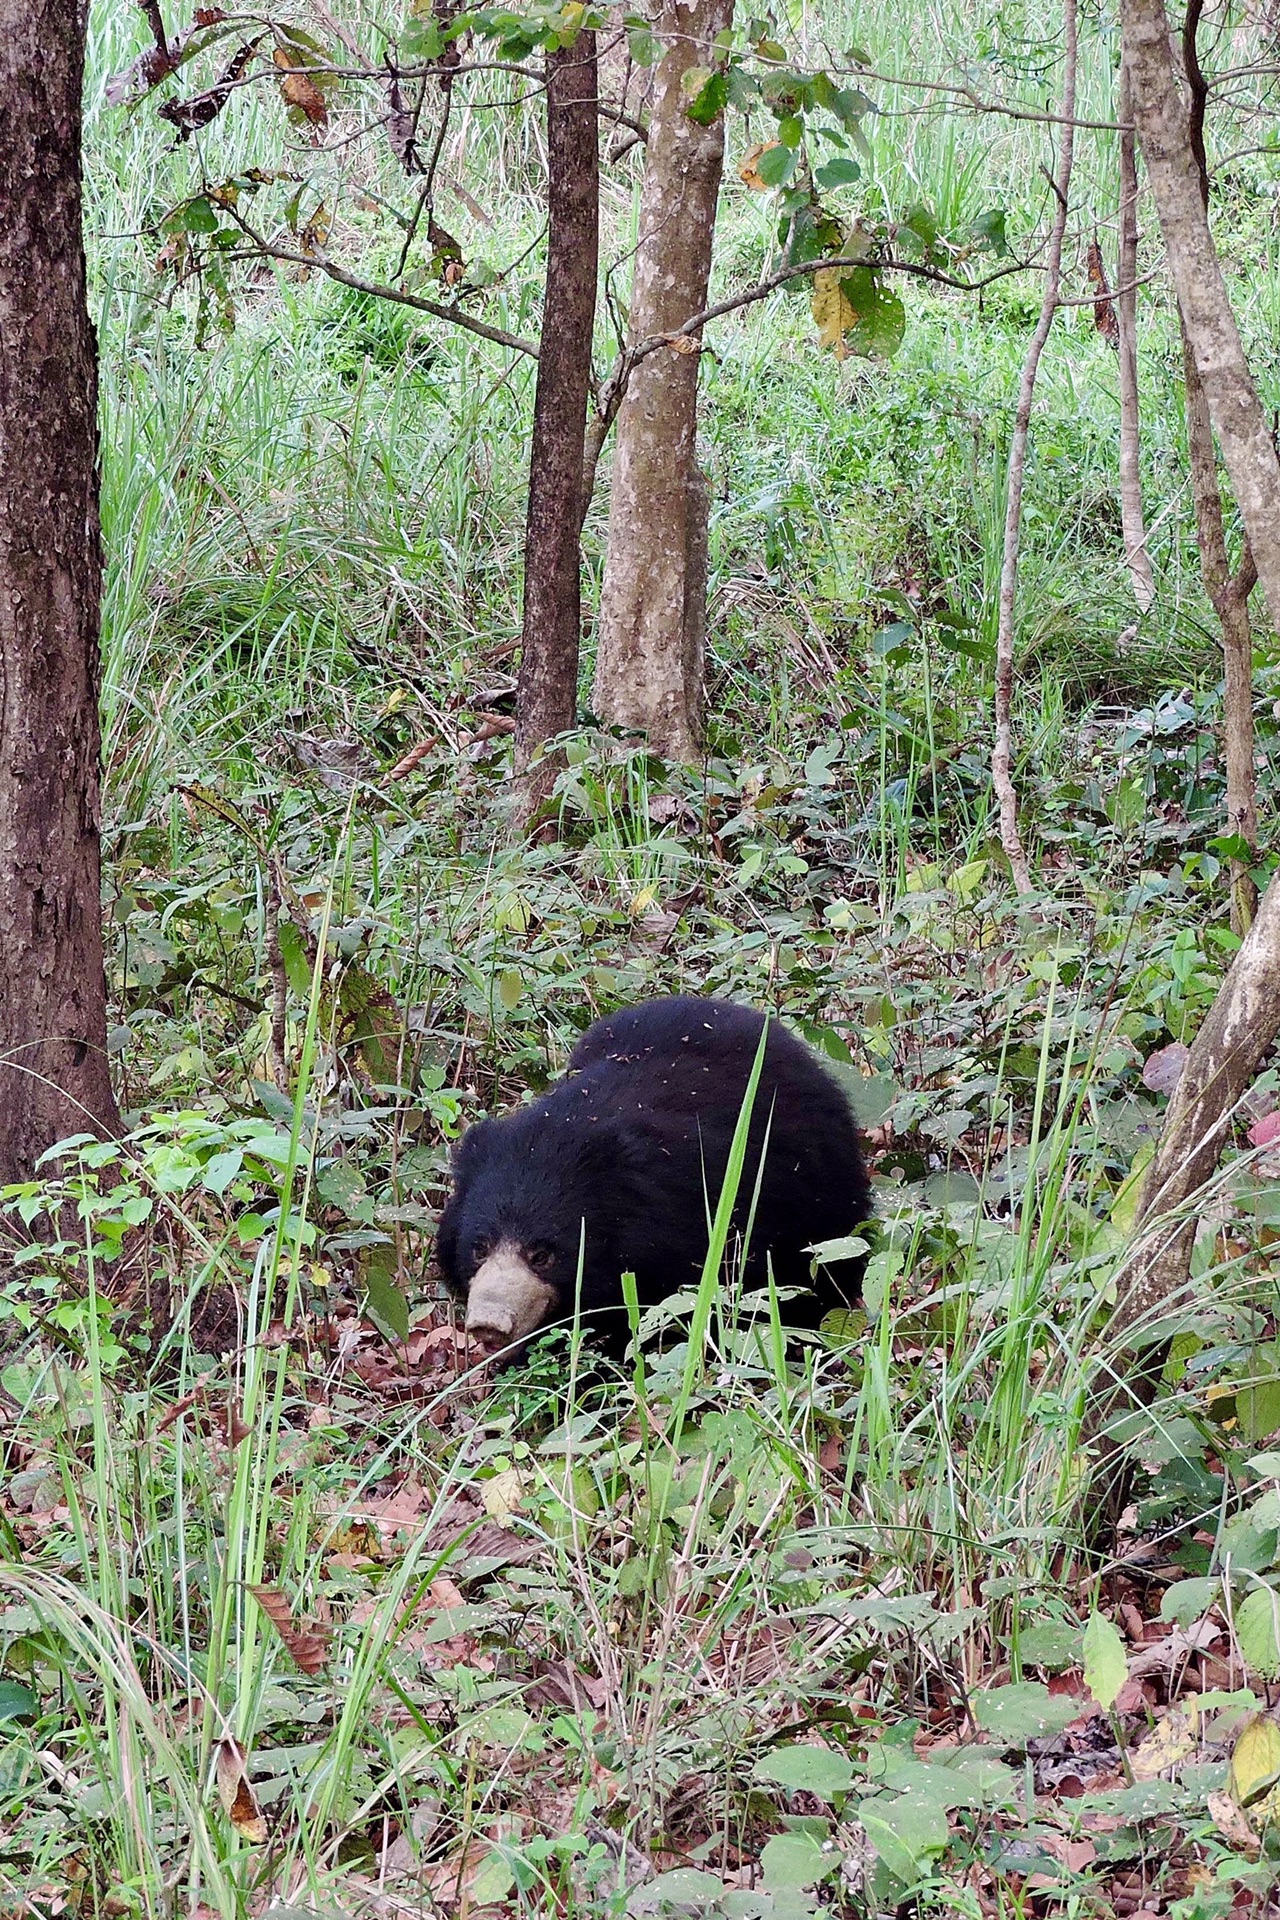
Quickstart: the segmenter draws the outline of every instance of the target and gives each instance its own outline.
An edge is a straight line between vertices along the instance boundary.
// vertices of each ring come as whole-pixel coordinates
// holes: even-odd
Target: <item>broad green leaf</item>
[[[853,184],[861,178],[862,169],[857,162],[846,156],[837,156],[816,169],[814,177],[819,191],[825,193],[835,191],[845,186]]]
[[[914,1881],[933,1858],[945,1851],[950,1837],[946,1815],[936,1804],[905,1795],[896,1798],[887,1794],[860,1801],[858,1815],[877,1854],[890,1873],[903,1882]]]
[[[1083,1634],[1083,1673],[1086,1686],[1104,1711],[1110,1712],[1127,1678],[1128,1664],[1123,1640],[1113,1623],[1100,1613],[1094,1612],[1087,1623]]]
[[[775,1836],[766,1843],[761,1855],[760,1864],[765,1887],[772,1892],[803,1889],[812,1886],[827,1875],[838,1865],[839,1855],[832,1851],[825,1851],[812,1835],[805,1833],[786,1833]]]
[[[1280,1678],[1280,1594],[1267,1585],[1252,1589],[1235,1608],[1234,1623],[1241,1654],[1250,1673],[1269,1680]]]
[[[753,1771],[757,1780],[779,1784],[791,1790],[808,1790],[826,1801],[848,1790],[854,1778],[854,1767],[846,1756],[831,1749],[808,1745],[796,1745],[777,1749],[758,1760]]]
[[[524,993],[524,982],[522,974],[517,968],[510,967],[502,970],[497,979],[497,991],[500,1002],[505,1011],[512,1012],[519,1003]]]
[[[1216,1578],[1190,1578],[1173,1583],[1162,1596],[1160,1618],[1184,1627],[1203,1616],[1219,1596],[1222,1582]]]
[[[628,1911],[643,1913],[659,1913],[669,1906],[705,1907],[717,1902],[726,1890],[719,1876],[692,1868],[679,1868],[661,1874],[637,1888],[628,1903]]]
[[[38,1717],[39,1699],[32,1689],[23,1683],[11,1680],[0,1680],[0,1723],[21,1719]]]
[[[1020,1629],[1016,1639],[1017,1653],[1023,1664],[1037,1666],[1053,1671],[1060,1671],[1079,1664],[1082,1654],[1081,1630],[1074,1624],[1043,1622]]]
[[[202,1184],[206,1190],[221,1196],[243,1166],[243,1152],[237,1147],[214,1155],[203,1165]]]
[[[1042,1683],[1022,1682],[976,1692],[971,1699],[973,1715],[979,1726],[1011,1747],[1022,1747],[1029,1740],[1060,1731],[1081,1713],[1083,1703],[1073,1696],[1053,1696]]]
[[[797,162],[796,151],[780,143],[765,146],[756,162],[756,171],[760,179],[767,188],[777,188],[785,184],[793,175]]]

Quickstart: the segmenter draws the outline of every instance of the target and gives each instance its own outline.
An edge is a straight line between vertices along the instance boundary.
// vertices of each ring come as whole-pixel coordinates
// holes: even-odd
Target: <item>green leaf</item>
[[[782,146],[797,150],[802,143],[804,131],[804,122],[797,114],[783,115],[778,124],[777,137]]]
[[[517,968],[511,967],[502,970],[497,979],[497,991],[500,1002],[505,1011],[510,1012],[518,1005],[524,991],[523,976]]]
[[[845,1755],[831,1749],[810,1745],[796,1745],[776,1749],[758,1760],[752,1776],[760,1781],[778,1784],[790,1790],[808,1791],[825,1800],[847,1791],[854,1778],[854,1767]]]
[[[1221,1594],[1221,1582],[1216,1578],[1190,1578],[1173,1583],[1162,1596],[1160,1618],[1184,1627],[1201,1618]]]
[[[1078,1625],[1043,1621],[1022,1629],[1017,1634],[1016,1644],[1018,1655],[1023,1664],[1037,1666],[1053,1671],[1060,1671],[1079,1664],[1081,1657],[1081,1632]]]
[[[833,1851],[825,1851],[818,1841],[809,1833],[787,1833],[775,1836],[767,1842],[761,1854],[760,1863],[764,1884],[769,1891],[798,1891],[812,1886],[825,1877],[838,1865],[840,1856]]]
[[[640,1895],[637,1905],[646,1913],[657,1912],[667,1905],[707,1906],[717,1901],[725,1891],[724,1883],[717,1875],[690,1868],[678,1868],[659,1875],[656,1879],[644,1883],[638,1891]]]
[[[973,1715],[979,1726],[1011,1747],[1022,1747],[1029,1740],[1060,1731],[1081,1713],[1081,1702],[1072,1696],[1054,1696],[1040,1683],[1022,1682],[976,1692],[971,1699]]]
[[[629,25],[628,32],[628,44],[631,58],[636,65],[644,67],[652,67],[658,56],[658,49],[652,29],[647,25]]]
[[[1249,1671],[1262,1679],[1272,1680],[1280,1678],[1280,1594],[1268,1586],[1260,1586],[1252,1589],[1235,1608],[1234,1623],[1241,1654]]]
[[[1085,1683],[1093,1697],[1106,1713],[1110,1711],[1127,1679],[1128,1665],[1123,1640],[1113,1623],[1095,1610],[1086,1625],[1083,1638],[1083,1671]]]
[[[289,987],[298,998],[304,1001],[309,1000],[312,984],[312,964],[306,953],[301,934],[293,921],[282,917],[278,929],[280,951]]]
[[[850,350],[863,357],[888,359],[898,350],[905,332],[906,316],[903,302],[872,266],[858,266],[841,276],[840,287],[852,315],[842,329],[845,341]]]
[[[39,1711],[39,1698],[28,1685],[12,1680],[0,1680],[0,1723],[27,1718],[37,1718]]]
[[[407,1300],[393,1278],[396,1269],[395,1248],[387,1244],[378,1244],[364,1248],[362,1256],[362,1277],[366,1292],[366,1305],[369,1315],[386,1336],[402,1341],[407,1340],[409,1331],[409,1312]]]
[[[687,116],[697,124],[705,127],[713,125],[723,112],[728,99],[728,90],[726,78],[723,72],[716,71],[711,73],[690,101],[686,109]],[[687,73],[683,79],[687,83],[690,77]]]
[[[846,156],[837,156],[815,170],[814,180],[820,192],[826,193],[854,183],[861,178],[862,169],[857,162]]]
[[[322,1169],[316,1176],[315,1183],[316,1192],[325,1203],[339,1210],[349,1219],[369,1223],[373,1216],[373,1207],[363,1175],[351,1161],[340,1160]]]
[[[908,1883],[917,1879],[932,1859],[946,1850],[950,1836],[946,1814],[936,1803],[904,1795],[896,1798],[886,1794],[863,1800],[858,1806],[858,1815],[879,1858],[894,1877]]]
[[[222,1195],[243,1166],[243,1152],[238,1147],[215,1154],[205,1163],[202,1174],[201,1183],[206,1190],[218,1196]]]
[[[1006,256],[1010,253],[1006,231],[1006,213],[1004,209],[993,209],[985,212],[969,224],[969,232],[979,243],[1000,257]]]
[[[790,179],[796,168],[797,156],[795,150],[779,144],[766,147],[756,162],[756,171],[767,188],[778,188]]]

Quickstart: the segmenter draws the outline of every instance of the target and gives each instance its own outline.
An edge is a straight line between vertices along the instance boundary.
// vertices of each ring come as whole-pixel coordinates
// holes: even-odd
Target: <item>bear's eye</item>
[[[553,1248],[545,1244],[538,1244],[528,1249],[527,1257],[529,1264],[536,1273],[542,1274],[550,1271],[554,1264],[555,1257]]]
[[[493,1242],[486,1236],[480,1236],[472,1244],[472,1256],[477,1265],[482,1264],[490,1255],[493,1250]]]

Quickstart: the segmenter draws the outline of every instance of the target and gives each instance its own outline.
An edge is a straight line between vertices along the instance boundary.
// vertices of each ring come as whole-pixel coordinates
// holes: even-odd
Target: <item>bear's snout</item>
[[[517,1344],[529,1337],[549,1316],[557,1298],[555,1289],[539,1278],[515,1242],[502,1241],[484,1261],[471,1280],[467,1295],[465,1326],[468,1334],[491,1353]]]

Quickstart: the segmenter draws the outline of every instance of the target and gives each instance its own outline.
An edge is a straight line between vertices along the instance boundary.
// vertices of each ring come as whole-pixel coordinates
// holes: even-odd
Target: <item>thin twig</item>
[[[1031,892],[1032,882],[1017,820],[1017,797],[1012,778],[1012,714],[1016,602],[1025,466],[1037,371],[1059,302],[1063,243],[1067,222],[1075,133],[1074,111],[1077,65],[1077,0],[1064,0],[1065,57],[1058,156],[1053,185],[1057,204],[1049,240],[1044,291],[1039,319],[1023,367],[1008,462],[1003,558],[999,594],[994,703],[993,786],[999,807],[1000,837],[1019,893]]]

